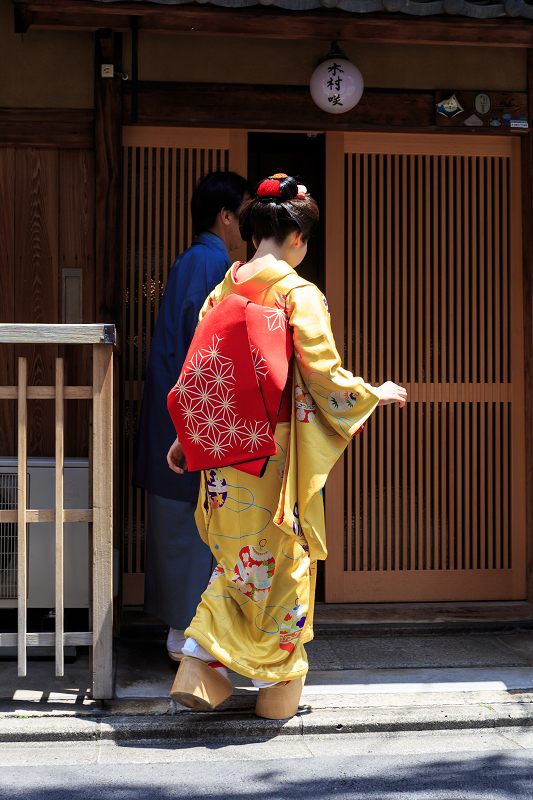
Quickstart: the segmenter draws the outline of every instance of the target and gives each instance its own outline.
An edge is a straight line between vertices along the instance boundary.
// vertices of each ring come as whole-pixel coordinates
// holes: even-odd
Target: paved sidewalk
[[[80,654],[74,663],[66,665],[65,678],[55,678],[53,661],[29,661],[27,678],[16,677],[16,662],[0,662],[0,741],[61,741],[105,739],[195,739],[226,736],[268,737],[278,735],[459,729],[533,726],[533,632],[504,635],[468,635],[357,637],[322,634],[308,646],[310,668],[298,714],[292,720],[276,722],[254,716],[255,691],[248,680],[231,673],[235,694],[215,712],[195,712],[176,705],[167,698],[177,666],[167,656],[163,640],[123,639],[116,641],[116,698],[102,705],[92,700],[89,691],[88,654]]]

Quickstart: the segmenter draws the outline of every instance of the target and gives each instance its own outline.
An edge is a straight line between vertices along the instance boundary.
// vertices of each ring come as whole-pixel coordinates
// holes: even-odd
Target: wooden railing
[[[64,386],[64,359],[56,358],[55,386],[27,386],[27,358],[18,358],[18,386],[0,386],[0,400],[13,399],[18,401],[18,498],[16,510],[0,510],[0,523],[17,523],[18,554],[17,559],[18,633],[0,633],[0,647],[18,647],[18,676],[25,676],[27,668],[26,647],[31,646],[55,646],[56,676],[64,675],[64,646],[89,645],[92,649],[93,695],[96,700],[113,697],[112,664],[113,610],[113,542],[112,531],[113,509],[113,353],[115,341],[115,325],[34,325],[0,324],[0,344],[88,345],[92,347],[93,373],[92,386]],[[34,399],[55,399],[55,510],[27,509],[27,401]],[[27,581],[28,569],[26,523],[55,522],[55,632],[33,633],[27,631]],[[90,624],[91,630],[84,632],[64,632],[64,551],[63,528],[65,522],[86,522],[92,526],[92,586]],[[90,463],[92,492],[92,507],[82,509],[64,509],[64,404],[65,400],[92,400],[93,437]]]

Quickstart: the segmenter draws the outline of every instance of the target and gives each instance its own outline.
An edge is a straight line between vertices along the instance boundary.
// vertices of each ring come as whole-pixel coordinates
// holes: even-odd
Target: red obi
[[[292,335],[284,311],[255,304],[240,295],[231,294],[209,311],[198,326],[178,381],[168,395],[167,404],[190,471],[230,466],[255,476],[263,474],[270,456],[276,453],[274,434],[293,349]]]

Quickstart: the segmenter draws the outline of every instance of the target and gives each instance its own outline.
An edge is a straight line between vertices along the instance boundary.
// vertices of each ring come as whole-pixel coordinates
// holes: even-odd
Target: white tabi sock
[[[279,681],[273,682],[267,682],[255,679],[252,679],[253,686],[259,689],[264,688],[269,688],[273,686],[278,685]]]
[[[170,627],[167,639],[167,651],[174,653],[180,653],[185,643],[186,639],[185,635],[183,630],[174,629]]]
[[[211,654],[204,648],[192,637],[188,637],[184,645],[181,649],[184,655],[195,658],[207,663],[212,663],[217,661],[216,657]],[[229,680],[227,668],[224,665],[219,667],[212,667],[225,678]]]

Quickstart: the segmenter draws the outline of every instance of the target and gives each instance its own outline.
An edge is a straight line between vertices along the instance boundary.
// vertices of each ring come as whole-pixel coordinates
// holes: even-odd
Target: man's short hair
[[[217,216],[223,208],[236,213],[242,203],[246,192],[251,193],[251,184],[243,177],[233,172],[222,172],[218,171],[209,173],[198,183],[191,200],[191,207],[192,221],[195,234],[199,235],[213,227]]]

